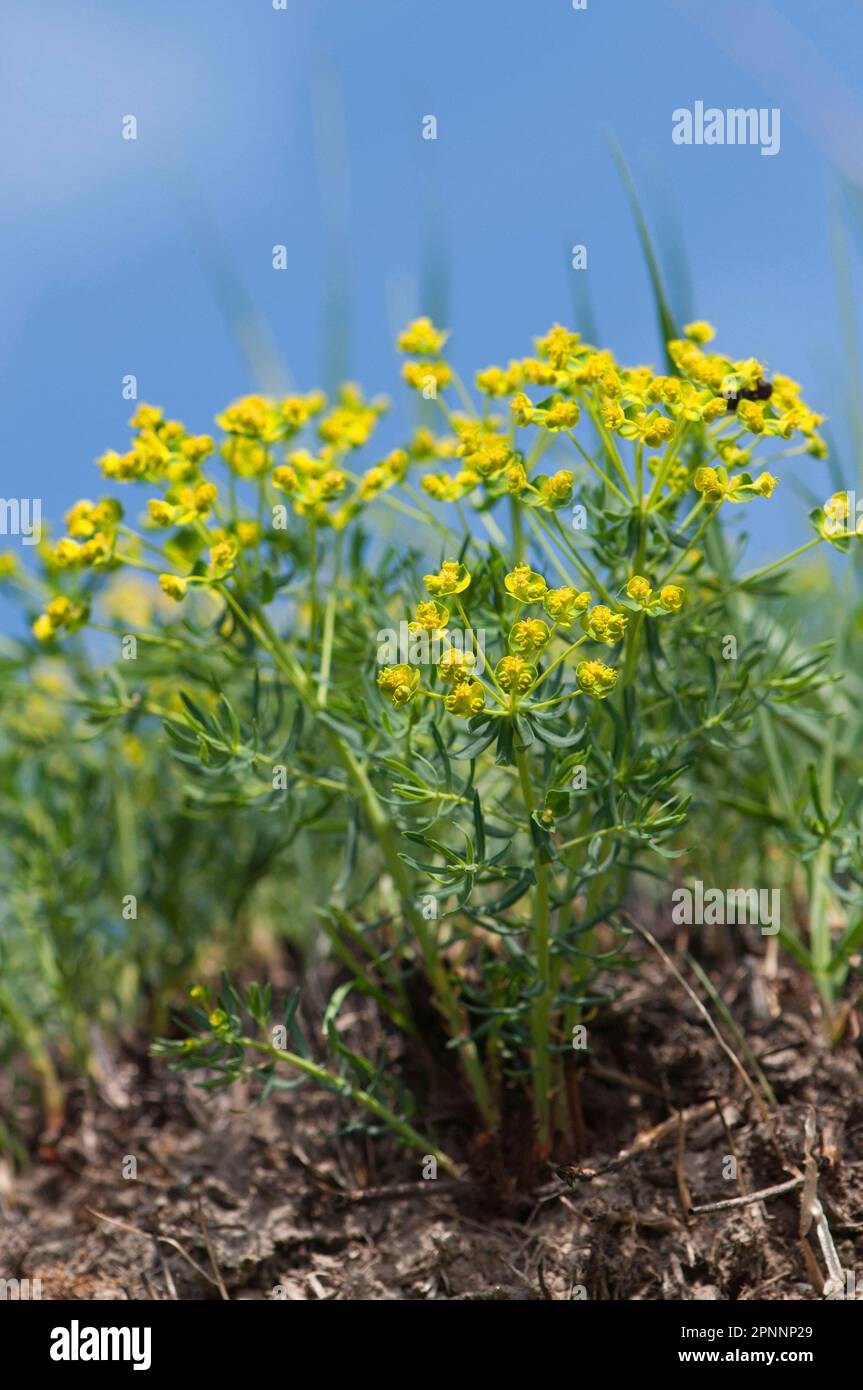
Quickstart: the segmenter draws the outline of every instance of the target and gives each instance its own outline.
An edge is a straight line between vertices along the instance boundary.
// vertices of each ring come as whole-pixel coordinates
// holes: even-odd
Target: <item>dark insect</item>
[[[760,378],[753,389],[747,388],[737,393],[729,393],[726,397],[726,405],[727,413],[735,413],[741,400],[755,401],[759,400],[764,401],[769,400],[773,392],[773,384]]]

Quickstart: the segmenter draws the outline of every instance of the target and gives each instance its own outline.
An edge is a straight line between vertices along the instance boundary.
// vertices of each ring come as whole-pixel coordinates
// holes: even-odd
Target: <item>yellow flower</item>
[[[575,402],[560,400],[553,403],[545,412],[544,423],[546,429],[553,432],[574,427],[578,422],[580,415],[580,408]]]
[[[261,533],[260,528],[256,522],[250,521],[238,521],[236,525],[236,534],[239,541],[242,546],[247,548],[255,546],[259,541]]]
[[[326,396],[321,392],[313,392],[306,396],[290,396],[285,398],[279,403],[278,408],[287,429],[290,433],[294,433],[305,425],[313,416],[321,411],[326,405]]]
[[[550,631],[546,623],[540,619],[524,619],[517,622],[513,627],[509,635],[509,644],[512,650],[521,653],[539,652],[547,643],[550,636]]]
[[[159,583],[162,590],[168,597],[180,601],[185,597],[187,589],[187,580],[178,576],[167,573],[162,573],[159,577]]]
[[[694,321],[683,326],[683,331],[686,337],[696,344],[703,345],[711,341],[715,336],[715,328],[709,323],[705,321]]]
[[[201,482],[194,490],[191,497],[191,501],[194,508],[200,515],[205,516],[209,511],[213,503],[217,499],[218,493],[216,485],[210,482]]]
[[[741,448],[735,444],[719,442],[717,446],[717,450],[726,468],[745,467],[749,463],[751,455],[750,450]]]
[[[294,468],[288,465],[280,465],[273,470],[272,479],[273,486],[278,490],[290,495],[296,492],[298,485],[298,477]]]
[[[74,609],[70,600],[63,595],[52,600],[46,607],[46,615],[54,628],[58,628],[66,624],[73,615]]]
[[[403,352],[419,356],[434,355],[440,352],[448,336],[448,332],[437,329],[429,317],[423,316],[412,321],[399,335],[397,341],[398,348]]]
[[[605,605],[597,605],[582,615],[581,622],[582,628],[592,639],[604,644],[612,645],[622,639],[629,620],[625,614],[614,612]]]
[[[779,480],[777,476],[773,475],[765,471],[758,476],[754,481],[752,485],[752,490],[759,495],[767,498],[771,497]]]
[[[568,361],[577,351],[580,341],[580,334],[570,332],[557,324],[551,328],[546,336],[535,340],[535,344],[538,354],[559,369],[565,367]]]
[[[161,499],[150,499],[147,504],[149,517],[153,524],[162,527],[166,527],[172,525],[179,509]]]
[[[613,688],[617,678],[617,671],[598,660],[587,660],[579,663],[576,669],[576,678],[580,689],[585,693],[599,699],[605,698]]]
[[[725,398],[721,396],[712,396],[704,405],[701,409],[701,418],[708,423],[727,414],[727,402]]]
[[[619,431],[626,422],[625,412],[617,401],[608,401],[603,403],[600,411],[601,417],[606,428],[614,432]]]
[[[81,605],[75,605],[65,596],[60,595],[47,603],[46,612],[38,617],[31,628],[38,640],[46,642],[55,636],[57,632],[64,628],[74,629],[79,626],[86,615],[86,609]]]
[[[386,469],[380,466],[374,466],[364,473],[357,487],[357,493],[362,500],[371,500],[382,490],[390,485],[392,480]]]
[[[674,434],[674,423],[657,411],[637,411],[633,418],[619,428],[623,437],[640,439],[650,448],[654,448],[669,440]]]
[[[578,592],[570,587],[562,587],[546,591],[544,598],[544,605],[547,612],[557,625],[564,627],[570,626],[575,613],[583,612],[589,607],[591,596],[589,592]]]
[[[449,647],[443,655],[437,669],[442,681],[449,684],[457,682],[463,682],[466,678],[470,678],[471,672],[476,663],[476,657],[472,651],[465,651],[455,647]]]
[[[79,562],[83,565],[95,565],[110,558],[112,549],[112,540],[102,532],[98,532],[93,537],[83,543],[79,553]]]
[[[214,441],[210,435],[202,435],[198,436],[189,436],[182,441],[180,446],[181,452],[188,463],[197,464],[213,453],[215,446]]]
[[[395,483],[403,481],[408,471],[410,461],[408,453],[402,449],[395,449],[383,459],[380,465]]]
[[[135,478],[142,478],[147,471],[147,460],[135,450],[121,456],[111,449],[101,456],[97,462],[105,477],[120,481],[128,481]]]
[[[532,603],[541,601],[548,590],[545,578],[539,574],[532,571],[528,565],[522,564],[516,566],[512,572],[506,575],[504,581],[507,591],[521,603]]]
[[[526,489],[528,480],[523,464],[516,463],[511,465],[505,470],[504,485],[506,492],[512,495],[518,495]]]
[[[492,398],[504,397],[518,388],[520,375],[517,364],[511,363],[508,370],[495,366],[479,371],[476,375],[475,380],[478,391]]]
[[[347,481],[346,474],[340,469],[328,469],[319,482],[320,496],[323,501],[331,501],[345,488]]]
[[[243,478],[257,478],[264,474],[270,466],[270,456],[267,447],[259,441],[233,434],[223,445],[221,451],[223,456],[233,471]],[[169,467],[169,477],[174,471]]]
[[[481,427],[463,428],[458,453],[463,457],[468,468],[483,478],[489,478],[501,473],[513,459],[513,454],[507,439]]]
[[[827,519],[835,524],[848,518],[849,514],[849,500],[846,492],[839,492],[834,494],[824,503],[823,510]]]
[[[81,558],[81,546],[75,541],[69,538],[62,538],[55,546],[52,553],[52,557],[55,564],[60,567],[72,566],[78,564]]]
[[[216,542],[209,550],[210,564],[215,576],[219,577],[232,569],[235,563],[238,551],[238,546],[236,540],[230,538]]]
[[[526,426],[534,419],[535,409],[533,403],[525,393],[521,392],[512,397],[510,407],[515,417],[516,423],[521,426]]]
[[[652,402],[661,401],[671,405],[679,401],[681,394],[681,383],[679,378],[663,376],[659,376],[652,379],[645,393],[647,400]]]
[[[465,489],[460,480],[444,473],[432,475],[424,475],[421,480],[421,485],[424,491],[436,501],[445,502],[459,501],[464,494]]]
[[[419,670],[403,664],[390,667],[384,667],[378,675],[377,682],[383,696],[395,707],[402,707],[410,701],[415,693],[419,684],[420,676]]]
[[[765,423],[765,408],[763,403],[745,400],[741,400],[738,405],[736,414],[738,419],[749,432],[756,434],[764,433]]]
[[[651,587],[646,578],[638,575],[633,575],[629,580],[626,587],[626,594],[632,599],[642,604],[646,605],[649,603],[651,594]]]
[[[380,417],[387,409],[387,402],[383,399],[366,402],[359,388],[347,382],[340,389],[338,403],[321,420],[318,427],[319,436],[334,449],[347,451],[362,447],[369,439]]]
[[[426,631],[434,633],[440,633],[445,629],[449,620],[449,612],[444,606],[433,600],[419,602],[416,607],[415,614],[415,619],[408,624],[409,631],[414,632]]]
[[[463,564],[451,559],[444,562],[438,574],[432,574],[424,576],[424,583],[429,593],[438,597],[444,597],[460,593],[467,589],[472,578]]]
[[[574,474],[568,470],[561,470],[550,477],[543,477],[538,480],[539,490],[544,499],[552,506],[559,506],[564,504],[570,499],[574,482]]]
[[[556,384],[558,375],[556,369],[547,362],[532,358],[526,358],[520,362],[519,367],[522,377],[531,384],[544,386]]]
[[[405,382],[413,389],[424,392],[433,387],[433,395],[439,390],[446,388],[452,381],[452,370],[446,363],[426,360],[417,362],[408,361],[403,365],[402,376]]]
[[[669,612],[678,612],[682,606],[684,599],[684,592],[682,588],[673,584],[667,584],[660,590],[660,603],[663,609]]]
[[[258,395],[249,395],[235,402],[217,417],[217,425],[227,433],[240,435],[251,438],[270,440],[278,438],[278,429],[274,423],[273,411],[269,403]]]
[[[14,552],[8,551],[6,552],[0,552],[0,580],[10,578],[16,575],[18,571],[18,560]]]
[[[163,412],[161,408],[151,406],[142,402],[137,408],[129,423],[134,430],[157,429],[163,420]]]
[[[727,494],[727,486],[720,478],[716,470],[708,466],[701,466],[696,471],[693,481],[694,489],[703,495],[707,501],[717,503],[723,500]]]
[[[444,702],[447,710],[452,714],[467,718],[480,713],[484,707],[486,698],[484,689],[478,681],[470,679],[456,684],[452,692],[444,697]]]
[[[532,687],[536,678],[536,669],[520,656],[506,656],[496,666],[496,676],[501,689],[508,692],[525,693]]]
[[[70,536],[77,538],[86,538],[92,535],[97,528],[97,524],[93,517],[93,503],[85,498],[75,503],[65,516],[66,526]]]

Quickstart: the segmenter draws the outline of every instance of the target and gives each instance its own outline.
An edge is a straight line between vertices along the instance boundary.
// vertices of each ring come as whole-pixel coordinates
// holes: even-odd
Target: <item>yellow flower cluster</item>
[[[507,639],[508,652],[495,664],[492,691],[474,674],[475,656],[449,643],[436,666],[439,679],[448,689],[442,700],[449,713],[468,719],[485,709],[487,693],[494,694],[500,705],[508,695],[512,711],[518,708],[518,698],[529,694],[541,679],[536,664],[558,628],[567,629],[580,614],[584,635],[557,659],[549,670],[588,638],[605,645],[613,645],[624,637],[628,616],[601,604],[590,607],[590,593],[564,587],[550,590],[544,576],[521,563],[504,577],[504,588],[519,607],[541,603],[553,626],[540,617],[518,617],[511,627]],[[408,630],[436,640],[447,639],[450,610],[439,599],[452,596],[464,616],[457,597],[471,585],[471,576],[463,563],[449,558],[436,573],[424,576],[425,587],[434,598],[418,602]],[[404,707],[418,694],[434,694],[422,691],[418,669],[404,663],[384,666],[376,678],[382,697],[395,707]],[[612,691],[618,672],[601,661],[580,662],[575,673],[579,691],[602,700]],[[668,612],[678,609],[682,600],[682,590],[666,584],[657,600]],[[650,600],[650,588],[646,581],[630,581],[630,595]]]
[[[340,465],[345,454],[367,443],[387,405],[383,397],[367,403],[359,389],[352,385],[342,386],[338,403],[320,421],[318,431],[321,443],[315,454],[304,448],[288,452],[286,462],[273,468],[271,481],[275,489],[292,498],[294,511],[316,523],[342,529],[361,507],[382,492],[404,480],[411,462],[405,450],[395,450],[361,476],[350,495],[331,511],[328,504],[344,497],[349,481],[348,475]]]
[[[696,471],[693,478],[693,487],[708,502],[718,504],[728,501],[735,503],[745,502],[752,496],[771,497],[779,480],[776,476],[765,471],[753,480],[749,474],[745,473],[732,477],[724,467],[701,466]]]
[[[252,395],[241,398],[216,417],[216,423],[227,434],[235,437],[235,441],[248,440],[267,445],[292,438],[326,407],[326,398],[323,393],[316,391],[305,395],[291,395],[278,402],[270,401],[258,395]],[[237,471],[246,477],[265,470],[266,464],[255,466],[261,455],[236,449],[232,440],[223,451],[229,463],[237,466]]]
[[[652,615],[658,612],[675,613],[681,610],[686,592],[680,587],[670,583],[665,584],[658,592],[654,591],[646,578],[639,575],[633,575],[626,584],[626,594],[634,606]]]
[[[211,436],[190,436],[180,421],[165,420],[161,409],[141,403],[129,423],[135,432],[131,450],[121,455],[110,449],[98,461],[104,476],[115,481],[148,481],[165,480],[175,483],[195,476],[199,464],[213,452],[215,446]]]
[[[58,541],[48,555],[49,562],[58,568],[85,568],[105,565],[113,558],[117,529],[123,517],[123,509],[115,499],[107,498],[95,504],[87,499],[83,499],[74,504],[65,517],[66,524],[69,534]]]
[[[611,352],[594,348],[558,324],[535,342],[535,356],[480,370],[475,379],[478,390],[490,400],[508,399],[513,428],[504,435],[491,420],[456,422],[463,468],[456,474],[437,473],[425,476],[421,483],[430,497],[443,502],[459,501],[479,486],[493,499],[505,493],[521,496],[530,506],[565,506],[573,495],[563,472],[550,479],[534,477],[514,443],[516,429],[530,427],[553,435],[574,429],[585,410],[599,429],[633,443],[639,448],[668,450],[658,488],[676,496],[691,485],[691,468],[679,454],[686,427],[697,424],[717,425],[710,437],[725,470],[746,466],[751,453],[737,442],[744,435],[789,438],[796,433],[804,436],[806,452],[822,457],[826,447],[816,431],[824,419],[804,404],[798,384],[777,373],[768,382],[764,365],[754,358],[736,360],[707,350],[715,329],[703,320],[685,325],[684,336],[667,344],[675,375],[658,374],[649,366],[622,367]],[[405,368],[413,386],[420,386],[422,374],[445,364],[432,361],[446,337],[425,318],[409,326],[398,343],[424,358]],[[776,480],[766,472],[756,478],[721,484],[721,499],[745,500],[745,494],[769,497]],[[655,458],[646,465],[655,476],[661,467]],[[527,391],[538,387],[544,398],[536,402]]]
[[[47,604],[46,611],[37,618],[33,624],[32,631],[39,641],[48,642],[62,630],[75,631],[85,620],[87,611],[84,605],[75,604],[65,596],[59,596]]]
[[[403,379],[414,389],[423,393],[427,399],[435,399],[439,391],[450,385],[453,379],[452,370],[440,355],[448,334],[435,328],[429,317],[422,317],[411,322],[398,338],[398,346],[401,351],[412,355],[421,360],[405,362],[402,371]]]

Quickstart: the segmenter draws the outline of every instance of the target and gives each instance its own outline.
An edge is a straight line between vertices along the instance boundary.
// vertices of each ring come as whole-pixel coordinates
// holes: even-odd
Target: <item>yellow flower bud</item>
[[[581,624],[583,629],[592,639],[604,644],[613,645],[623,637],[628,621],[627,616],[621,613],[615,613],[605,605],[597,605],[582,615]]]
[[[617,671],[598,660],[588,660],[579,663],[576,669],[576,678],[580,689],[585,693],[599,699],[605,698],[613,688],[617,678]]]
[[[181,600],[185,597],[187,589],[187,580],[178,576],[168,573],[164,573],[159,576],[160,586],[163,592],[168,596],[177,601]]]
[[[410,701],[417,689],[420,677],[419,670],[403,664],[390,667],[384,667],[378,675],[377,682],[383,696],[395,707],[402,707]]]
[[[626,592],[629,597],[634,600],[645,605],[649,602],[651,593],[651,587],[648,581],[644,577],[637,575],[633,575],[629,580],[626,587]]]
[[[485,704],[485,691],[478,681],[470,679],[456,684],[451,693],[445,696],[444,702],[448,712],[458,716],[468,718],[481,712]]]
[[[673,584],[667,584],[660,590],[660,605],[668,612],[678,612],[682,606],[684,599],[684,592],[682,588]]]
[[[460,593],[467,589],[471,581],[471,577],[464,565],[451,559],[444,562],[438,573],[424,576],[424,583],[428,591],[434,596],[443,597]]]
[[[516,566],[512,572],[506,575],[504,581],[507,591],[521,603],[532,603],[541,601],[548,590],[545,578],[539,574],[532,571],[528,565],[522,564]]]
[[[520,656],[506,656],[498,663],[495,674],[499,685],[504,691],[522,694],[530,690],[536,679],[536,669]]]
[[[547,624],[540,619],[523,619],[514,625],[509,635],[509,645],[515,651],[521,653],[538,652],[547,644],[550,634]]]

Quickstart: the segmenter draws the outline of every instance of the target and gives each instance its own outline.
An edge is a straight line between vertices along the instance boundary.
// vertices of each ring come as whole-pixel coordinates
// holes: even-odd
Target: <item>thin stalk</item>
[[[455,1161],[370,1093],[305,1057],[247,1037],[243,1037],[237,1040],[241,1045],[300,1071],[322,1085],[339,1093],[346,1098],[365,1107],[403,1139],[410,1147],[434,1158],[452,1177],[461,1177],[461,1171]]]
[[[336,756],[354,787],[401,901],[403,910],[413,929],[434,994],[436,1003],[446,1023],[451,1041],[455,1044],[469,1035],[468,1020],[454,991],[436,940],[413,900],[413,889],[405,865],[399,856],[395,830],[370,782],[366,770],[346,740],[333,729],[326,726],[325,732]],[[293,657],[278,637],[265,614],[257,608],[253,611],[254,623],[226,587],[219,585],[219,590],[237,614],[274,658],[302,699],[314,710],[316,706],[309,682]],[[463,1068],[468,1079],[477,1105],[486,1123],[493,1127],[498,1119],[480,1058],[474,1042],[461,1042],[458,1048]]]
[[[549,1050],[549,1037],[551,997],[549,885],[549,866],[541,861],[532,832],[532,818],[536,805],[528,761],[523,750],[517,750],[516,760],[523,799],[528,821],[528,832],[533,850],[536,883],[533,914],[533,937],[535,958],[541,989],[531,1008],[533,1103],[540,1147],[546,1148],[550,1141],[551,1060]]]
[[[320,675],[318,690],[318,702],[322,707],[326,707],[331,668],[336,611],[339,595],[339,585],[341,570],[343,543],[343,532],[337,532],[335,544],[333,573],[330,592],[325,613]]]

